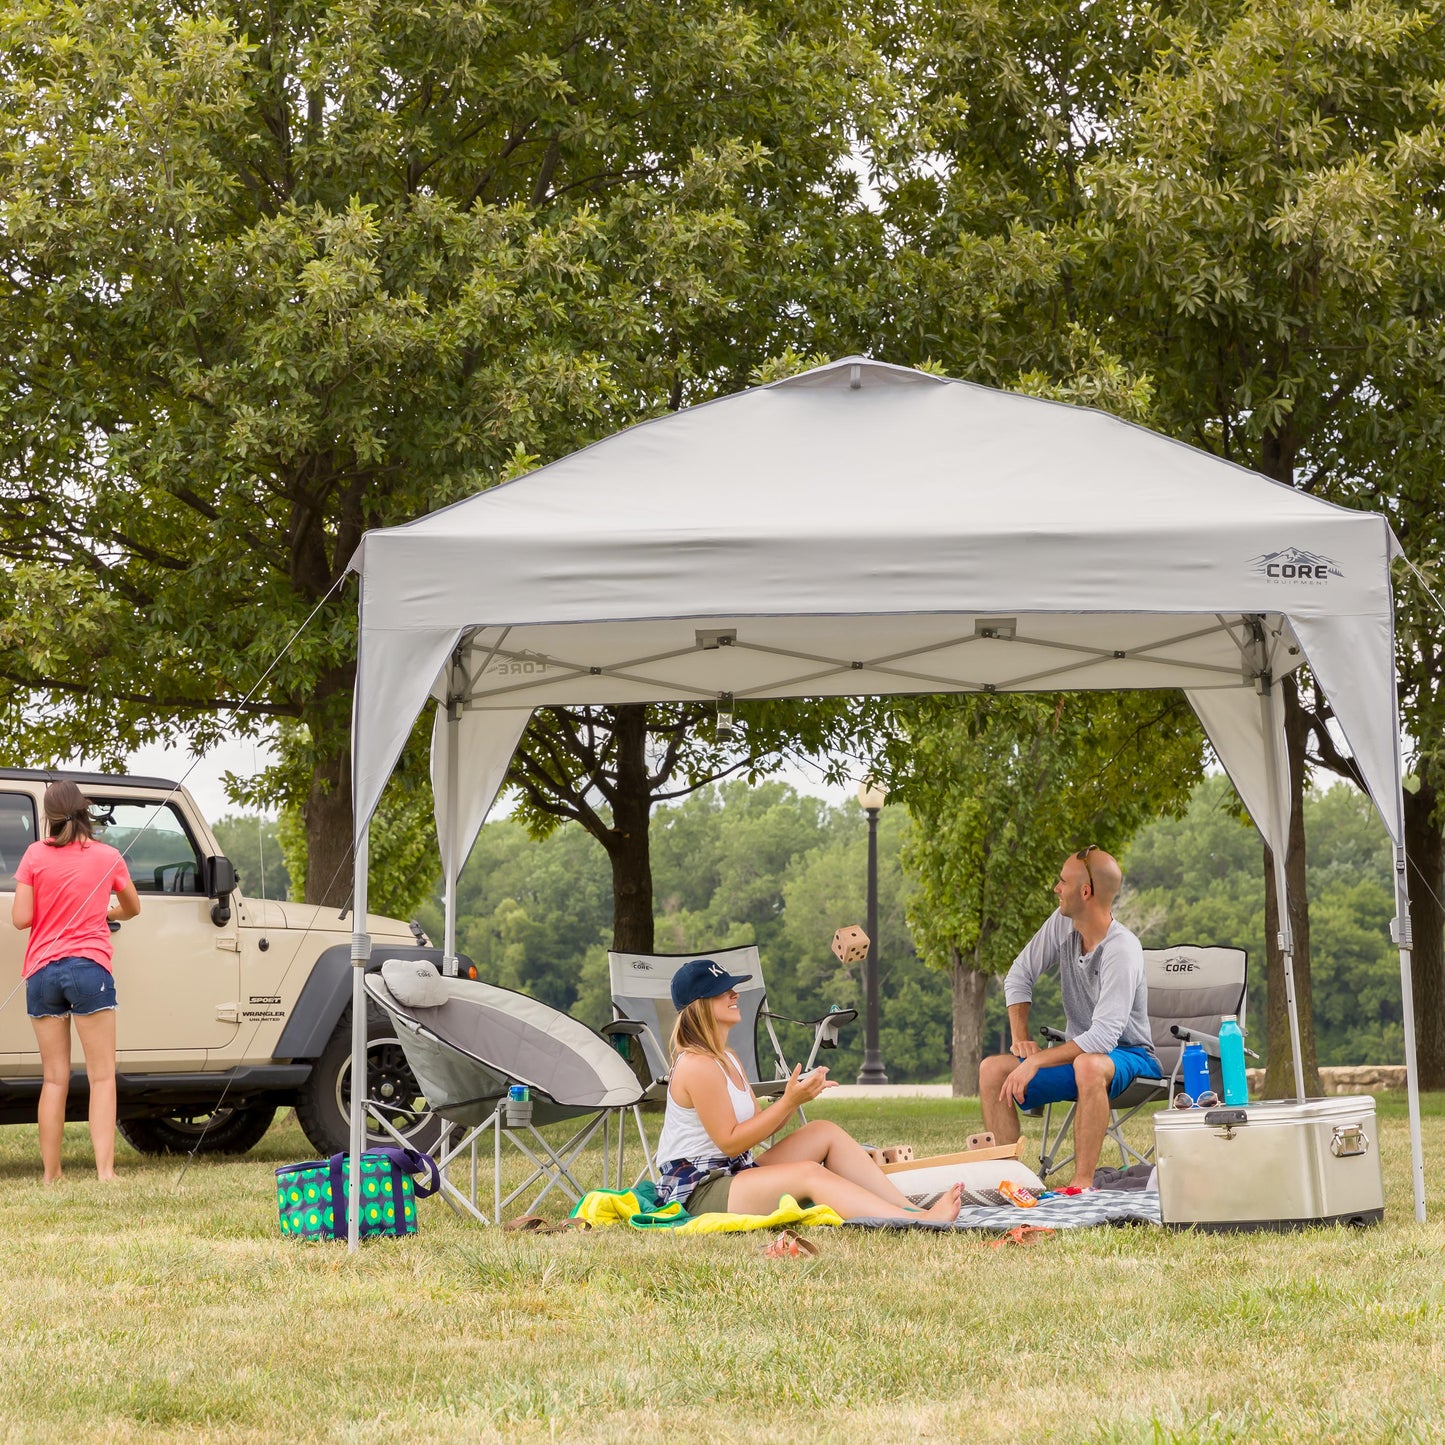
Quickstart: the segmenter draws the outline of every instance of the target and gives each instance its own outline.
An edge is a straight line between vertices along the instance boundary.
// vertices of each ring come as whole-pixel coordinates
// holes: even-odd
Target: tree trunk
[[[318,760],[314,767],[310,791],[302,808],[307,847],[304,896],[304,902],[342,908],[350,896],[352,889],[352,845],[353,819],[349,752],[344,751]]]
[[[1289,916],[1293,938],[1293,972],[1306,1096],[1319,1097],[1322,1092],[1317,1065],[1312,999],[1308,902],[1306,892],[1306,854],[1303,809],[1305,753],[1307,721],[1293,676],[1280,681],[1289,758],[1291,812],[1285,870],[1290,899]],[[1294,1097],[1295,1086],[1283,961],[1278,945],[1279,905],[1276,893],[1273,855],[1268,847],[1264,848],[1267,1017],[1266,1038],[1267,1071],[1264,1089],[1265,1098]]]
[[[615,708],[616,724],[613,736],[617,761],[617,785],[613,805],[613,828],[604,841],[612,866],[614,916],[613,950],[626,952],[653,953],[655,939],[649,827],[652,797],[647,774],[647,730],[645,705],[629,704]]]
[[[301,810],[306,843],[304,902],[342,908],[351,896],[353,880],[353,805],[350,760],[350,734],[345,721],[350,715],[355,683],[355,664],[352,660],[318,677],[310,702],[302,718],[313,740],[326,740],[330,748],[323,742],[313,763],[310,788]]]
[[[1445,837],[1439,821],[1440,794],[1427,766],[1422,764],[1420,788],[1404,796],[1405,844],[1409,865],[1407,876],[1410,917],[1414,945],[1412,957],[1412,989],[1415,1017],[1419,1087],[1423,1090],[1445,1090],[1445,906]]]
[[[952,993],[952,1051],[951,1076],[953,1097],[977,1097],[979,1093],[979,1066],[984,1050],[983,1034],[985,1001],[989,975],[970,966],[956,950],[950,949]]]

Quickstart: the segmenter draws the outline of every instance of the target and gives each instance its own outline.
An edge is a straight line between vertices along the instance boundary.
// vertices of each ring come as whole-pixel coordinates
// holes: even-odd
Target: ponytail
[[[49,837],[44,840],[49,846],[63,848],[77,841],[90,841],[93,837],[94,825],[90,815],[88,801],[73,781],[61,780],[48,785],[44,797],[44,807]]]

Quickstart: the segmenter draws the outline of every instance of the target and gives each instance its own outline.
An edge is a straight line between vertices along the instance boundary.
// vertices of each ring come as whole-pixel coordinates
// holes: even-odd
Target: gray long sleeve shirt
[[[1083,953],[1082,940],[1071,921],[1056,911],[1040,928],[1018,956],[1005,978],[1005,998],[1007,1006],[1032,1001],[1035,982],[1046,971],[1058,969],[1066,1021],[1065,1034],[1085,1052],[1105,1054],[1117,1047],[1135,1047],[1154,1053],[1147,1011],[1142,944],[1132,932],[1114,919],[1101,942],[1090,953]]]

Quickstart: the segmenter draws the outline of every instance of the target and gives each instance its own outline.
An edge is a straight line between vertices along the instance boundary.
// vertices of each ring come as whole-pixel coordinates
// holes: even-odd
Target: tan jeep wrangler
[[[139,917],[112,926],[117,994],[118,1127],[132,1145],[144,1152],[242,1153],[262,1139],[278,1107],[293,1106],[308,1140],[323,1155],[347,1148],[350,1093],[350,920],[334,908],[248,899],[189,793],[160,778],[0,769],[0,1069],[0,1124],[35,1120],[41,1067],[20,978],[26,937],[9,923],[17,864],[36,837],[45,786],[62,775],[76,782],[90,800],[98,837],[122,850],[142,903]],[[391,1122],[423,1148],[430,1141],[417,1086],[390,1028],[378,1014],[369,1021],[368,1097],[394,1109]],[[373,969],[390,957],[422,957],[441,964],[417,926],[369,914]],[[78,1040],[67,1117],[84,1119],[89,1099]]]

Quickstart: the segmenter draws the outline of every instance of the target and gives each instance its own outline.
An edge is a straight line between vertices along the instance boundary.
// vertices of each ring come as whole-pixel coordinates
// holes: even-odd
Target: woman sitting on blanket
[[[822,1067],[803,1077],[796,1066],[780,1098],[763,1108],[752,1094],[736,1057],[725,1047],[729,1031],[741,1019],[737,986],[749,978],[731,975],[713,960],[699,959],[687,963],[675,976],[670,991],[679,1016],[669,1045],[673,1063],[657,1157],[661,1163],[658,1205],[680,1202],[691,1216],[707,1213],[770,1214],[786,1194],[801,1202],[830,1206],[843,1218],[872,1217],[953,1221],[959,1210],[959,1187],[950,1190],[927,1209],[915,1207],[889,1180],[864,1149],[834,1122],[808,1121],[754,1159],[752,1148],[782,1129],[798,1108],[833,1086]]]

